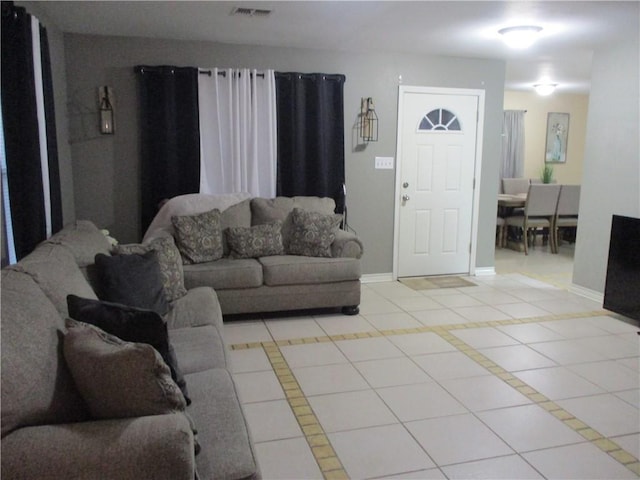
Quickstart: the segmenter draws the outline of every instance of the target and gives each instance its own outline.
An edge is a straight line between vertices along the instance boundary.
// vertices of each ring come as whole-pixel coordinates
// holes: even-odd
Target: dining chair
[[[529,178],[503,178],[502,181],[503,193],[511,195],[526,194],[528,190],[530,183]]]
[[[560,192],[554,219],[553,231],[556,253],[558,252],[559,242],[559,232],[560,228],[569,227],[578,227],[578,220],[580,193],[581,189],[580,185],[562,185]]]
[[[549,232],[549,237],[550,249],[552,253],[556,252],[554,235],[552,233],[553,223],[558,201],[561,186],[556,184],[534,184],[529,186],[526,202],[525,201],[524,215],[510,216],[505,219],[506,226],[521,227],[525,255],[528,255],[528,240],[530,231],[534,231],[540,228],[547,228]]]
[[[505,226],[505,220],[503,217],[497,216],[496,224],[497,230],[496,245],[498,248],[502,248],[504,246],[505,240],[504,241],[505,235],[504,236]]]

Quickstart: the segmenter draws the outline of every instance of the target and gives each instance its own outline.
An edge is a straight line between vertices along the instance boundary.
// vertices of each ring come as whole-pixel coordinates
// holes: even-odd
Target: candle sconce
[[[359,130],[359,135],[365,143],[378,141],[378,119],[373,102],[372,97],[361,98],[360,127]]]

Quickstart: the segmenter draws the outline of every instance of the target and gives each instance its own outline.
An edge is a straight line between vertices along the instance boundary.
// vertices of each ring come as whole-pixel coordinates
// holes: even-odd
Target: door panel
[[[401,125],[399,129],[399,193],[400,201],[398,223],[398,276],[439,275],[469,272],[473,206],[473,180],[475,168],[478,107],[478,95],[420,93],[403,91],[401,99]]]

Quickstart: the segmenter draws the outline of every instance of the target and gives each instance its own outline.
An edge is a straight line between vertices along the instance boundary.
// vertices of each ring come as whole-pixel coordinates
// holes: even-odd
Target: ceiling
[[[100,1],[70,2],[58,1],[24,2],[37,4],[37,11],[42,12],[64,32],[222,42],[226,43],[366,52],[395,52],[498,59],[506,60],[506,89],[526,90],[545,78],[558,85],[559,92],[584,93],[589,91],[592,52],[596,49],[628,37],[639,29],[640,2],[588,1],[361,1],[239,1],[235,2],[217,1]],[[500,28],[523,24],[535,24],[543,27],[539,41],[526,51],[510,49],[503,44],[497,32]],[[231,16],[235,6],[273,10],[269,16]]]

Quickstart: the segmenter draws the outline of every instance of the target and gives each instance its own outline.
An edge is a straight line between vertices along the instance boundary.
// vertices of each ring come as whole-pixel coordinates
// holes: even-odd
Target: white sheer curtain
[[[211,75],[199,74],[199,104],[200,128],[201,169],[200,192],[210,194],[248,192],[254,196],[274,197],[276,190],[276,173],[277,147],[275,78],[273,70],[260,71],[247,69],[225,69],[211,68]]]
[[[505,110],[503,122],[503,140],[502,153],[501,178],[515,178],[522,177],[524,173],[524,151],[525,143],[524,116],[527,111],[521,110]]]

